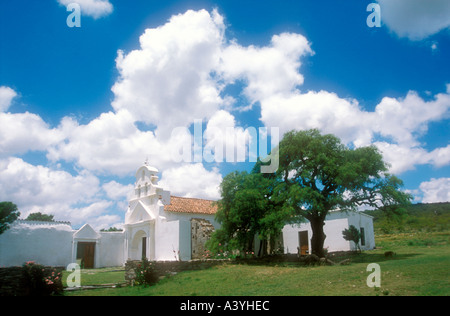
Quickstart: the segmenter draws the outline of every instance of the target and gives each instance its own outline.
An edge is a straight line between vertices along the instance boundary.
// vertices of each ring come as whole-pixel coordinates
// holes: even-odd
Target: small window
[[[365,231],[363,227],[360,228],[361,242],[361,246],[365,246]]]

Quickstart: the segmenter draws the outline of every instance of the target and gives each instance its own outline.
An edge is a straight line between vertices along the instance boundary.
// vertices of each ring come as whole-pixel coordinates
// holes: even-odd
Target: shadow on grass
[[[420,255],[419,253],[396,253],[391,256],[387,256],[383,253],[376,253],[369,251],[360,253],[354,252],[345,252],[331,253],[327,255],[327,259],[334,263],[334,265],[360,263],[367,263],[403,260],[411,258]],[[231,264],[241,264],[265,266],[310,266],[311,264],[306,263],[296,255],[269,255],[264,257],[252,258],[237,258],[231,261]],[[316,265],[319,265],[319,262],[315,262]],[[325,265],[330,265],[329,263]]]
[[[391,256],[387,256],[383,253],[373,253],[369,252],[357,253],[350,253],[345,256],[341,257],[336,257],[337,261],[341,260],[350,259],[352,263],[369,263],[376,262],[378,263],[388,261],[404,260],[421,255],[418,253],[396,253]]]

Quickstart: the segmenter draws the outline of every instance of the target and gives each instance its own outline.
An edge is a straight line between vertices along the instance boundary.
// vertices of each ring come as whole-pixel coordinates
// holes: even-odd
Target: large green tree
[[[280,180],[277,184],[275,197],[282,202],[284,211],[295,217],[304,218],[310,222],[313,234],[311,240],[312,252],[320,257],[324,255],[323,247],[326,236],[324,232],[325,219],[331,210],[355,210],[358,206],[367,205],[378,208],[383,206],[386,211],[395,209],[399,205],[409,204],[412,196],[400,190],[403,184],[401,180],[387,172],[389,167],[383,160],[382,155],[375,146],[356,148],[349,148],[341,143],[340,139],[333,135],[323,135],[317,130],[310,130],[306,131],[292,131],[285,134],[279,145],[279,168],[276,174]]]
[[[13,223],[20,215],[20,211],[19,213],[17,206],[14,203],[10,202],[0,202],[0,235],[6,231],[10,226],[9,224]]]

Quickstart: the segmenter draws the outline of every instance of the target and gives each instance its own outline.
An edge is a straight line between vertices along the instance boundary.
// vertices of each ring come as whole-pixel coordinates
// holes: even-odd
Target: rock
[[[344,260],[340,262],[339,261],[339,265],[348,265],[352,262],[351,261],[350,259],[346,259]]]
[[[315,264],[320,262],[320,258],[316,255],[315,254],[311,254],[300,258],[300,261],[302,261],[306,264],[304,265],[315,265]]]

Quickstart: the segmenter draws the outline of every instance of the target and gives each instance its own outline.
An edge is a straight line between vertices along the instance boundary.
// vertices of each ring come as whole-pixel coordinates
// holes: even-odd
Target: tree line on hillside
[[[429,232],[435,231],[437,232],[450,230],[450,202],[446,202],[444,203],[414,204],[399,208],[394,212],[385,212],[381,209],[378,209],[365,211],[365,213],[374,217],[374,224],[376,232],[383,233],[410,232],[424,231]]]

